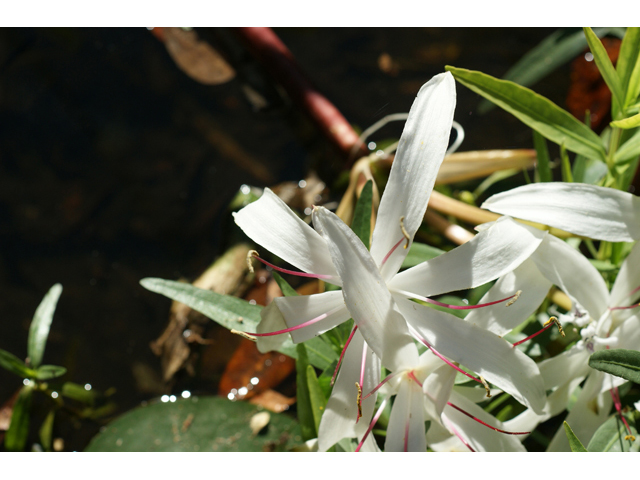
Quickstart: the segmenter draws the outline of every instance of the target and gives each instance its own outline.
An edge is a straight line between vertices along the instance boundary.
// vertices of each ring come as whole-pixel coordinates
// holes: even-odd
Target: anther
[[[246,260],[248,268],[248,270],[252,273],[254,273],[254,269],[252,263],[252,259],[255,257],[259,257],[259,253],[255,250],[250,250],[247,254]]]
[[[565,334],[559,321],[557,317],[553,316],[551,316],[548,321],[543,324],[543,327],[547,327],[553,323],[555,323],[560,333],[564,338]]]
[[[357,398],[358,417],[356,421],[357,424],[357,422],[362,416],[362,389],[359,383],[355,382],[358,391]]]
[[[635,442],[636,438],[634,435],[626,435],[624,439],[626,440],[630,440],[631,442]]]
[[[403,235],[406,240],[406,244],[404,246],[404,250],[405,248],[406,250],[409,245],[411,238],[404,225],[404,216],[400,216],[400,227]]]
[[[521,290],[518,290],[514,295],[510,301],[506,304],[506,307],[508,307],[514,304],[519,298],[522,292]]]
[[[556,316],[551,316],[548,321],[543,324],[543,328],[537,332],[529,336],[524,339],[514,343],[511,347],[515,347],[535,337],[543,332],[549,328],[554,324],[558,327],[560,333],[564,338],[565,334],[559,321]]]
[[[485,389],[487,398],[491,398],[490,389],[488,382],[480,375],[478,376]]]
[[[233,334],[235,334],[252,341],[257,341],[257,338],[254,336],[242,331],[234,330],[236,329],[232,329],[229,331]]]

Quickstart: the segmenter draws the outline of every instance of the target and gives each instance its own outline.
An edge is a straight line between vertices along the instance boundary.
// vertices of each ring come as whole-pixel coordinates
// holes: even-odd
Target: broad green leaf
[[[618,149],[614,155],[614,163],[617,165],[623,164],[636,158],[640,155],[640,129],[639,127]]]
[[[554,179],[551,171],[549,154],[547,144],[545,139],[541,134],[534,130],[533,131],[533,141],[537,156],[537,169],[539,176],[540,182],[550,182]]]
[[[263,307],[255,305],[236,297],[219,294],[215,292],[198,288],[190,284],[156,278],[145,278],[140,281],[141,285],[148,290],[155,292],[182,303],[199,312],[228,329],[242,330],[250,333],[255,331],[257,325],[260,321],[260,312]],[[337,356],[333,349],[320,339],[316,337],[306,342],[310,363],[321,369],[327,368]],[[296,348],[289,337],[278,351],[293,358],[297,358]]]
[[[39,432],[39,436],[41,444],[44,450],[48,452],[51,451],[52,443],[52,439],[53,427],[55,416],[55,410],[51,410],[47,415],[41,426]]]
[[[634,128],[640,126],[640,113],[633,116],[623,119],[624,120],[613,121],[609,124],[613,127],[625,129],[629,129]]]
[[[625,91],[624,107],[626,108],[632,105],[640,94],[640,28],[636,27],[628,27],[620,47],[616,68],[620,79],[623,91]]]
[[[560,145],[564,144],[567,149],[590,158],[605,160],[606,154],[600,138],[590,129],[567,112],[549,100],[526,88],[509,81],[500,80],[480,72],[447,66],[444,68],[451,72],[458,81],[472,90],[488,99],[515,116],[531,128],[537,131],[548,139]]]
[[[327,401],[323,393],[313,366],[308,364],[306,373],[310,404],[312,414],[315,425],[316,432],[319,431],[319,426],[322,415],[326,406]]]
[[[621,349],[609,349],[598,351],[592,354],[589,359],[589,365],[590,367],[625,379],[640,384],[640,351]]]
[[[0,349],[0,367],[23,378],[34,378],[36,374],[34,370],[27,367],[25,363],[17,357],[9,352],[4,350]]]
[[[418,242],[412,243],[409,251],[402,264],[402,268],[409,268],[417,265],[445,253],[443,250]]]
[[[239,401],[233,402],[225,398],[212,396],[206,397],[193,396],[188,399],[179,399],[175,402],[155,403],[129,411],[111,423],[90,441],[86,451],[93,452],[242,452],[285,451],[302,442],[299,427],[293,418],[285,414],[267,412],[249,403]],[[250,425],[256,415],[267,416],[268,422],[264,428],[254,433]]]
[[[317,438],[317,427],[314,418],[314,413],[312,408],[310,391],[307,376],[307,368],[309,364],[304,342],[296,346],[297,350],[296,373],[296,404],[298,420],[300,424],[302,435],[304,441]]]
[[[30,326],[28,341],[28,351],[29,365],[35,369],[41,364],[51,324],[58,300],[62,292],[62,286],[59,284],[55,284],[44,297],[36,311]]]
[[[628,451],[633,443],[639,441],[638,434],[633,421],[629,416],[624,415],[631,430],[631,434],[635,439],[628,438],[629,433],[626,428],[619,415],[615,414],[602,424],[594,434],[587,447],[588,451],[593,452],[621,452]]]
[[[274,279],[278,285],[282,292],[285,297],[290,296],[297,296],[299,295],[293,287],[276,271],[272,271],[271,273]]]
[[[30,410],[33,388],[28,385],[21,388],[17,401],[14,403],[10,426],[5,435],[4,443],[7,451],[23,451],[28,438],[30,418]]]
[[[42,365],[36,369],[36,378],[39,380],[48,380],[59,377],[65,374],[67,371],[66,367],[51,365]]]
[[[574,433],[569,425],[565,420],[564,427],[569,443],[572,452],[586,452],[588,451]]]
[[[624,95],[619,77],[613,65],[605,48],[602,43],[591,28],[585,27],[584,30],[588,44],[597,66],[605,82],[609,88],[612,94],[614,103],[616,102],[620,109],[624,102]]]
[[[368,180],[364,186],[355,207],[351,228],[369,250],[370,246],[371,226],[372,204],[373,195],[372,192],[372,181]]]

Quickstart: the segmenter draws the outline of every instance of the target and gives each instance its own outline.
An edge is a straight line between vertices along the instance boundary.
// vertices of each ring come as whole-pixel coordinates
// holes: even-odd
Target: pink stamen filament
[[[640,304],[633,304],[635,305],[625,306],[609,307],[609,310],[623,310],[636,308],[640,306]]]
[[[330,383],[332,387],[333,386],[343,359],[344,356],[348,346],[350,343],[358,327],[355,325],[343,348]]]
[[[382,402],[378,410],[374,416],[369,426],[362,439],[355,450],[355,452],[359,452],[362,446],[370,433],[377,422],[383,411],[386,405],[388,399],[386,397]]]
[[[613,387],[610,391],[615,407],[619,416],[626,428],[628,435],[633,435],[626,419],[622,413],[622,406],[621,401],[619,396],[619,392],[617,387]]]
[[[369,397],[382,387],[383,385],[398,374],[398,372],[390,374],[385,378],[379,384],[366,395],[362,398],[362,401],[366,400]]]
[[[448,405],[462,413],[477,422],[493,430],[504,434],[511,435],[525,435],[531,432],[510,432],[496,428],[484,422],[451,402],[447,402],[447,406]]]
[[[407,239],[403,236],[391,249],[382,260],[381,267],[385,264],[388,259],[392,254],[399,246],[402,242],[406,240]]]
[[[458,439],[472,452],[476,452],[475,451],[464,439],[461,435],[456,429],[450,421],[449,421],[445,418],[443,418],[446,424],[447,428],[449,428]]]
[[[421,387],[423,387],[423,386],[422,382],[419,381],[415,375],[413,370],[412,370],[407,373],[407,376],[414,381]]]
[[[284,273],[302,277],[321,279],[325,280],[326,279],[332,279],[335,277],[331,275],[319,274],[315,274],[295,271],[284,269],[273,264],[267,261],[256,255],[252,256],[261,262],[277,271]]]
[[[546,326],[537,332],[529,336],[524,339],[514,343],[511,347],[515,347],[535,337],[551,327],[555,325],[554,324],[553,321]]]
[[[407,297],[423,301],[432,304],[451,309],[456,310],[471,310],[485,307],[497,304],[502,303],[516,297],[516,294],[502,299],[483,304],[471,305],[462,305],[462,306],[447,304],[430,298],[415,294],[411,292],[400,290],[394,290],[394,291]]]
[[[336,307],[328,312],[320,315],[299,325],[285,329],[273,332],[259,333],[255,333],[243,332],[251,336],[257,337],[261,337],[272,336],[287,333],[309,326],[322,320],[326,318],[335,313],[345,306],[341,305]]]

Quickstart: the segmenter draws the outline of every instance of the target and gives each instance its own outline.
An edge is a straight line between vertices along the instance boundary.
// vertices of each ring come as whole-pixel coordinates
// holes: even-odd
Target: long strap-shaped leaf
[[[629,27],[624,37],[621,45],[616,67],[621,83],[622,88],[626,93],[624,100],[624,107],[630,106],[637,98],[640,93],[640,28],[636,27]]]
[[[501,80],[481,72],[447,66],[446,70],[450,71],[458,81],[472,90],[495,103],[550,140],[560,145],[564,144],[566,149],[590,158],[594,158],[605,161],[606,155],[601,139],[590,129],[567,112],[546,98],[526,88],[509,81]]]

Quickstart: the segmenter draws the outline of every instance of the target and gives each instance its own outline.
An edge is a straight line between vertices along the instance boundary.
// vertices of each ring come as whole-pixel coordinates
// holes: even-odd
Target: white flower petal
[[[385,452],[426,452],[426,445],[424,407],[424,394],[421,388],[412,380],[405,378],[402,382],[394,401],[389,420],[385,445]]]
[[[500,278],[496,283],[482,298],[479,302],[481,304],[493,302],[509,296],[520,290],[521,294],[515,303],[508,307],[503,303],[480,308],[472,311],[465,317],[466,321],[501,336],[505,335],[535,312],[546,296],[552,284],[541,274],[536,265],[531,259],[527,259],[518,267]]]
[[[402,237],[400,226],[400,217],[404,215],[404,225],[411,239],[421,224],[434,183],[448,145],[456,99],[455,82],[452,75],[447,72],[434,77],[421,88],[412,106],[400,140],[396,155],[378,212],[377,224],[374,230],[371,251],[373,257],[379,267],[384,257]],[[383,278],[387,279],[397,272],[408,250],[398,248],[381,269]]]
[[[266,333],[284,330],[287,326],[281,312],[274,301],[261,311],[261,320],[256,329],[256,333]],[[261,337],[256,337],[256,346],[261,353],[265,353],[279,349],[289,336],[287,333],[278,335]]]
[[[629,294],[634,290],[640,286],[640,268],[637,267],[640,265],[640,241],[634,245],[628,256],[623,263],[611,291],[610,306],[624,306],[629,305],[638,298],[638,293],[632,296]]]
[[[543,378],[545,389],[553,389],[566,383],[575,378],[580,378],[585,376],[592,370],[588,366],[588,361],[589,353],[585,350],[574,347],[552,358],[540,362],[539,366],[540,372]]]
[[[541,273],[550,281],[559,287],[569,296],[587,310],[593,319],[597,319],[606,311],[609,300],[609,291],[601,275],[593,265],[578,251],[563,241],[549,234],[532,257]]]
[[[413,302],[395,297],[400,310],[411,326],[421,337],[425,339],[440,353],[477,373],[506,392],[508,392],[522,404],[531,408],[539,414],[542,410],[546,399],[542,380],[537,366],[530,358],[503,339],[494,334],[454,316]]]
[[[427,397],[427,411],[431,417],[436,418],[440,417],[446,404],[449,400],[451,392],[455,382],[457,371],[448,365],[443,363],[438,359],[442,366],[429,375],[423,383],[423,391]],[[435,411],[429,411],[432,405]],[[433,358],[436,356],[432,354]]]
[[[293,342],[300,343],[331,329],[347,320],[351,317],[345,305],[341,291],[331,291],[318,294],[299,296],[277,297],[273,300],[282,314],[288,328],[297,326],[327,313],[327,317],[311,325],[290,332]]]
[[[405,320],[397,309],[395,303],[370,254],[357,236],[336,216],[322,207],[315,207],[313,214],[314,225],[326,240],[335,266],[343,281],[343,295],[347,307],[365,340],[372,349],[381,359],[383,365],[392,371],[401,370],[419,363],[417,349],[409,333]]]
[[[479,233],[470,241],[446,253],[398,274],[388,283],[391,290],[407,291],[424,296],[430,296],[448,292],[471,288],[484,284],[497,278],[516,268],[537,249],[546,233],[517,223],[509,218],[500,218],[495,224]]]
[[[577,183],[534,183],[492,196],[481,207],[499,213],[555,227],[578,235],[606,241],[618,242],[622,241],[629,242],[640,238],[640,199],[632,194],[609,188]]]
[[[348,347],[330,397],[320,422],[318,436],[318,451],[325,451],[345,437],[353,438],[355,437],[362,438],[367,429],[372,418],[377,394],[372,395],[362,402],[362,417],[357,424],[357,388],[355,383],[360,381],[364,341],[362,336],[357,330]],[[378,383],[380,379],[380,361],[369,348],[367,354],[367,364],[362,388],[363,396],[370,392]]]
[[[325,242],[321,236],[295,214],[282,200],[266,187],[260,199],[250,204],[234,214],[235,221],[248,237],[272,253],[304,272],[323,275],[328,275],[335,278],[325,280],[340,285],[340,280],[334,267]]]

